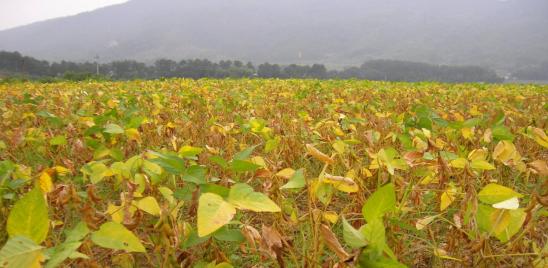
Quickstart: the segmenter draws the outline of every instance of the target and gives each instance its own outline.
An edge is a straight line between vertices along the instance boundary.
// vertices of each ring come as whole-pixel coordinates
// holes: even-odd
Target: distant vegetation
[[[123,80],[134,79],[181,78],[249,78],[253,77],[270,78],[303,78],[326,79],[355,79],[401,81],[481,82],[500,82],[505,81],[492,70],[476,66],[450,66],[402,61],[382,60],[369,61],[358,67],[352,67],[341,70],[328,70],[323,64],[303,65],[282,65],[266,63],[261,64],[256,67],[250,62],[246,63],[237,60],[233,61],[229,60],[214,62],[204,59],[200,59],[175,61],[166,59],[159,59],[151,65],[132,60],[116,61],[99,65],[89,62],[79,63],[64,61],[52,63],[22,55],[17,52],[0,52],[0,73],[7,77],[21,77],[27,79],[39,79],[47,81],[58,79],[74,80],[103,79]]]
[[[546,81],[548,81],[548,61],[541,64],[533,66],[530,66],[517,70],[514,75],[519,79],[522,80]]]

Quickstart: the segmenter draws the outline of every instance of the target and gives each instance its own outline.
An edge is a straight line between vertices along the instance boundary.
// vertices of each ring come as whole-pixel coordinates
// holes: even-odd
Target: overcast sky
[[[128,0],[0,0],[0,30],[6,29],[39,21],[53,18],[67,16],[114,4],[126,2]]]

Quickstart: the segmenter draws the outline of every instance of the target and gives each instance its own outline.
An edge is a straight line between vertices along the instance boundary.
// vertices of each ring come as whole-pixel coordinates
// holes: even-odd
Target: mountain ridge
[[[237,59],[256,62],[291,63],[322,63],[331,66],[356,65],[366,60],[381,58],[456,65],[480,65],[500,69],[509,69],[548,61],[548,29],[542,26],[548,23],[548,1],[534,0],[511,1],[483,0],[444,1],[420,0],[409,3],[403,0],[340,0],[336,2],[325,0],[279,0],[275,4],[264,1],[244,0],[204,0],[197,2],[186,0],[133,0],[128,2],[70,16],[0,31],[0,50],[13,50],[47,60],[69,60],[82,61],[91,60],[98,54],[103,61],[127,59],[150,61],[160,58],[182,59],[187,58],[207,58],[212,60]]]

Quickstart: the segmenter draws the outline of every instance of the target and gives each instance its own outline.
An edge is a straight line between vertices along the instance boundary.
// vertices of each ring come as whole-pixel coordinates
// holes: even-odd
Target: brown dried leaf
[[[87,194],[90,200],[95,203],[99,203],[102,199],[100,197],[99,198],[95,192],[96,188],[95,185],[91,184],[88,184],[87,187]]]
[[[541,160],[537,160],[530,163],[529,164],[535,172],[543,176],[548,176],[548,167],[546,161]]]
[[[344,261],[348,260],[351,256],[344,249],[339,242],[335,235],[330,229],[327,225],[323,224],[320,226],[320,230],[321,234],[329,249],[336,253],[336,254],[340,259]]]
[[[242,233],[246,240],[250,245],[251,246],[251,250],[253,253],[257,252],[257,244],[261,242],[261,236],[258,230],[251,226],[247,225],[246,225],[241,229]]]
[[[283,259],[282,249],[283,247],[282,238],[279,232],[275,228],[266,226],[263,225],[262,230],[262,237],[264,250],[269,253],[271,257],[276,259],[280,267],[285,267]]]
[[[414,151],[416,152],[411,152],[405,153],[403,157],[406,161],[408,165],[412,167],[415,166],[414,162],[418,160],[422,159],[423,155],[423,153],[422,152],[418,152]]]

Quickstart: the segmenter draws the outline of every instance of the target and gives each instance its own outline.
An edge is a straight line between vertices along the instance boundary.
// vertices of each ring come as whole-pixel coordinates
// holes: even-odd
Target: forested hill
[[[413,62],[382,60],[368,61],[358,67],[350,67],[343,70],[328,70],[323,64],[301,65],[294,64],[284,65],[265,63],[261,64],[256,67],[250,62],[246,63],[236,60],[222,60],[216,63],[206,59],[196,59],[175,61],[168,59],[158,59],[152,65],[132,60],[115,61],[101,64],[89,62],[50,62],[23,55],[17,52],[10,52],[0,51],[0,77],[7,77],[29,79],[37,79],[49,81],[53,79],[85,80],[90,79],[114,79],[118,80],[135,79],[150,79],[180,77],[187,78],[251,78],[255,77],[268,78],[280,78],[284,79],[293,78],[304,79],[308,78],[321,79],[355,79],[401,81],[481,82],[500,82],[505,81],[493,71],[479,66],[452,66],[436,65]]]
[[[186,58],[206,58],[216,61],[227,59],[239,59],[256,63],[271,62],[282,64],[297,63],[302,64],[321,63],[336,68],[360,64],[367,60],[383,58],[453,65],[479,65],[501,70],[513,70],[548,61],[548,1],[544,0],[347,0],[284,0],[268,1],[246,0],[133,0],[125,3],[74,16],[46,21],[0,32],[0,50],[19,51],[27,55],[48,60],[87,61],[99,55],[104,62],[127,59],[149,62],[159,58],[181,59]]]

